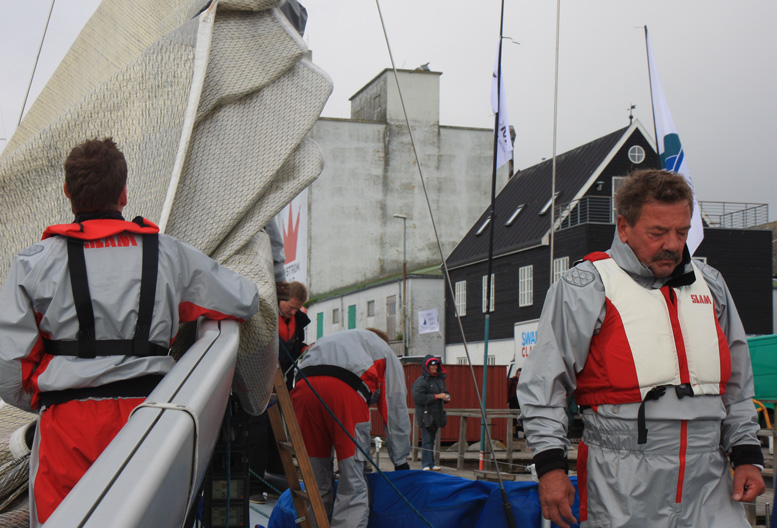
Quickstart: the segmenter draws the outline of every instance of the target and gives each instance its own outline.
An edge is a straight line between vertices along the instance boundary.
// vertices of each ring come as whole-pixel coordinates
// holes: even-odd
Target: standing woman
[[[439,471],[442,467],[435,465],[435,441],[438,428],[444,427],[447,422],[447,416],[443,405],[451,400],[445,382],[446,374],[439,358],[428,354],[424,359],[421,376],[413,383],[412,392],[415,405],[416,420],[420,420],[419,424],[422,434],[422,460],[423,470],[430,470]]]

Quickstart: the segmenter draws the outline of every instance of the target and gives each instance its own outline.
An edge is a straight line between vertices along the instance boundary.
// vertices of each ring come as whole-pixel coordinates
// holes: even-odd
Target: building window
[[[332,311],[332,325],[336,325],[340,324],[340,312],[339,308],[334,308]]]
[[[636,165],[642,163],[645,159],[645,151],[640,145],[634,145],[629,148],[628,152],[628,156],[631,163]]]
[[[617,218],[617,212],[615,204],[615,196],[621,184],[625,183],[626,177],[622,176],[617,176],[612,178],[612,215],[611,222],[616,224]]]
[[[494,355],[490,355],[488,356],[487,357],[487,365],[495,365],[496,363],[496,359]]]
[[[569,257],[563,257],[554,259],[553,264],[553,283],[560,279],[563,274],[569,269]]]
[[[391,295],[386,298],[386,332],[390,339],[394,340],[397,334],[396,325],[397,299],[396,295]]]
[[[533,266],[530,265],[519,268],[519,307],[531,306],[533,303]]]
[[[514,221],[518,216],[524,208],[525,204],[520,204],[509,218],[505,224],[505,226],[511,226]]]
[[[482,312],[486,314],[486,311],[492,312],[494,311],[495,297],[495,276],[492,272],[491,277],[490,302],[488,306],[486,301],[488,293],[487,294],[488,287],[487,282],[486,275],[482,276]]]
[[[475,235],[477,236],[481,235],[486,228],[490,222],[491,220],[490,215],[483,223],[480,227],[476,232]]]
[[[548,201],[543,207],[540,211],[539,214],[540,216],[545,214],[549,211],[554,200],[558,198],[560,194],[560,191],[557,191],[554,195],[554,197],[548,200]]]
[[[459,317],[466,315],[466,280],[462,281],[455,282],[455,302],[456,312]]]
[[[375,314],[375,300],[371,300],[367,302],[367,316],[372,318]]]
[[[457,357],[457,364],[460,365],[466,365],[468,364],[466,356],[459,356],[461,357]]]

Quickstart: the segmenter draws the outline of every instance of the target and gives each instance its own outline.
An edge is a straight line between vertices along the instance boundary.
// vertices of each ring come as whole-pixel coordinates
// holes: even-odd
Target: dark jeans
[[[422,467],[433,467],[435,464],[435,458],[434,454],[436,434],[437,434],[438,428],[433,426],[432,428],[421,427],[422,439]]]

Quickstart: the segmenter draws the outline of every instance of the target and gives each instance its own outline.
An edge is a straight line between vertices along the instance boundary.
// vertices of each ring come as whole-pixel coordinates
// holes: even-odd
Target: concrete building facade
[[[425,197],[392,70],[384,70],[352,98],[352,119],[321,118],[309,134],[324,152],[325,167],[318,179],[309,187],[308,210],[308,285],[314,298],[345,288],[370,282],[402,272],[405,241],[408,271],[422,268],[442,262]],[[446,257],[489,203],[492,165],[493,135],[491,130],[439,125],[439,72],[400,70],[399,80],[443,252]],[[506,183],[508,172],[506,165],[499,173],[498,189]],[[407,216],[406,237],[403,221],[394,214]]]
[[[387,331],[392,339],[402,332],[401,314],[393,329],[386,311],[394,294],[397,313],[402,314],[401,279],[404,262],[410,275],[407,285],[407,316],[409,332],[393,345],[398,353],[412,355],[443,354],[443,335],[418,334],[418,312],[436,307],[442,321],[444,312],[443,278],[419,278],[412,272],[440,264],[490,202],[494,134],[492,130],[439,125],[440,72],[399,70],[398,77],[412,132],[408,130],[393,72],[385,69],[351,98],[351,119],[320,118],[309,134],[323,151],[325,164],[322,174],[308,189],[307,212],[307,280],[312,300],[308,313],[313,323],[308,328],[308,340],[348,328],[350,308],[356,329],[371,326]],[[503,188],[510,171],[507,164],[498,171],[497,190]],[[417,150],[426,193],[420,179],[413,143]],[[433,215],[442,250],[438,247],[429,207]],[[373,315],[367,315],[367,302],[373,302]]]

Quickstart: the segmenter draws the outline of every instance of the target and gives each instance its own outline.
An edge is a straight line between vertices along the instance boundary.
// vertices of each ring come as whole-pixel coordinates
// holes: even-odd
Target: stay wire
[[[380,468],[376,462],[371,458],[369,454],[356,440],[332,410],[328,406],[324,401],[318,392],[308,380],[302,369],[297,368],[298,373],[302,378],[325,409],[335,421],[337,424],[353,443],[356,448],[365,456],[368,462],[374,466],[377,471],[386,482],[397,494],[424,523],[431,528],[435,528],[424,516],[401,492]],[[284,351],[291,357],[291,355],[284,347]],[[294,367],[298,362],[294,360]]]
[[[456,299],[452,284],[433,213],[430,200],[422,171],[421,164],[410,124],[399,81],[396,67],[380,5],[380,0],[376,0],[377,7],[393,71],[396,84],[416,163],[420,180],[432,225],[443,268],[446,283],[451,299]],[[473,381],[475,392],[481,412],[482,421],[487,421],[481,394],[479,390],[462,323],[454,301],[454,314],[458,324],[467,361]],[[486,427],[486,435],[491,456],[500,486],[503,490],[503,482],[494,451],[490,431]],[[487,369],[487,364],[482,367]]]

